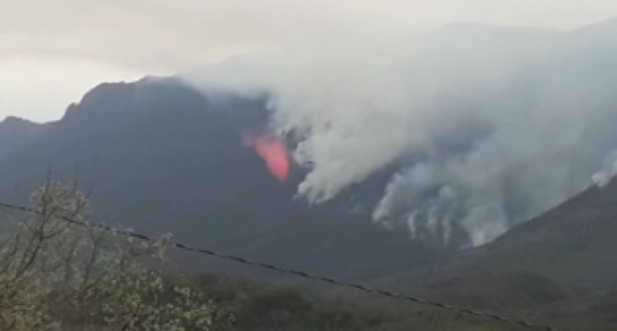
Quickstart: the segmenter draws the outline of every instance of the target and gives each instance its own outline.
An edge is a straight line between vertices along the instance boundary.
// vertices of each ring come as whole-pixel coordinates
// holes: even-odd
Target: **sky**
[[[117,0],[95,1],[69,0],[38,1],[30,0],[7,0],[0,3],[0,118],[13,115],[40,122],[59,119],[69,103],[78,101],[84,93],[100,82],[137,79],[145,74],[166,75],[212,65],[237,54],[257,54],[292,50],[296,52],[325,53],[334,51],[341,45],[360,43],[367,39],[378,40],[396,39],[435,28],[450,22],[473,22],[506,25],[520,25],[570,29],[617,16],[617,0],[337,0],[298,1],[294,0],[178,0],[174,1],[152,0]]]

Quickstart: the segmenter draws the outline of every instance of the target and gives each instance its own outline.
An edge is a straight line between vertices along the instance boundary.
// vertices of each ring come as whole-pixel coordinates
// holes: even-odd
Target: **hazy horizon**
[[[560,29],[570,29],[600,22],[617,16],[617,3],[605,0],[585,1],[511,1],[496,3],[484,0],[449,1],[404,1],[400,0],[356,2],[349,0],[333,3],[322,1],[315,2],[264,0],[247,3],[235,0],[223,3],[186,0],[170,3],[160,1],[108,2],[86,5],[76,0],[65,0],[48,4],[30,0],[0,4],[0,68],[4,74],[0,79],[0,118],[16,116],[39,122],[58,120],[69,103],[78,101],[84,93],[100,82],[137,79],[148,74],[168,75],[213,65],[225,59],[239,55],[304,51],[318,53],[324,56],[336,56],[342,45],[358,45],[376,40],[401,40],[423,31],[428,31],[449,23],[478,23],[496,25],[545,27]]]

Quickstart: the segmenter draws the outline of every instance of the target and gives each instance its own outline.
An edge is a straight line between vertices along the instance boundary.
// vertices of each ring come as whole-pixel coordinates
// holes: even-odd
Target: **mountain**
[[[19,118],[11,116],[0,122],[0,159],[5,154],[7,154],[14,150],[18,150],[26,143],[40,135],[45,129],[45,125],[41,125]]]
[[[409,135],[409,142],[423,141],[401,152],[407,159],[399,166],[374,214],[377,220],[411,232],[414,237],[432,236],[459,247],[482,244],[493,239],[504,231],[553,207],[584,189],[609,154],[617,148],[617,110],[617,97],[613,87],[617,82],[617,72],[611,63],[617,55],[617,44],[611,41],[616,32],[614,23],[608,22],[573,31],[557,31],[545,29],[458,24],[447,26],[424,36],[408,62],[431,69],[417,70],[417,87],[431,89],[433,84],[439,86],[426,103],[414,108],[414,102],[410,100],[410,112],[427,113],[427,122],[408,118],[384,107],[365,117],[368,124],[353,132],[365,145],[372,146],[371,138],[362,138],[363,131],[373,132],[371,125],[382,117],[389,119],[394,132],[397,126],[393,118],[400,118],[400,122],[422,122],[408,132],[421,132],[420,138]],[[451,235],[452,226],[462,225],[471,238]],[[402,80],[400,89],[415,90]],[[379,134],[388,137],[388,130],[384,129]],[[383,149],[390,148],[384,142]]]
[[[262,159],[242,142],[242,132],[268,128],[270,114],[267,94],[250,97],[231,94],[203,94],[174,78],[148,78],[132,83],[104,83],[89,91],[80,102],[70,105],[63,119],[41,126],[12,118],[0,124],[0,197],[23,203],[33,185],[44,180],[49,166],[54,177],[67,181],[77,180],[82,188],[92,192],[94,214],[105,220],[122,223],[149,233],[173,232],[179,240],[288,266],[335,276],[376,278],[415,268],[473,242],[469,232],[457,228],[467,216],[498,217],[506,227],[517,224],[579,192],[608,151],[615,149],[617,114],[614,110],[617,100],[612,88],[617,82],[613,64],[617,49],[610,41],[615,25],[613,21],[569,32],[474,25],[452,25],[428,35],[422,42],[430,45],[417,51],[430,58],[456,48],[458,57],[482,64],[480,92],[463,99],[456,90],[445,93],[435,107],[452,109],[453,118],[437,117],[425,150],[413,155],[403,154],[362,182],[348,186],[335,198],[315,207],[295,198],[296,188],[308,171],[292,164],[290,179],[282,184],[269,174]],[[394,193],[384,221],[395,230],[388,231],[373,222],[373,215],[396,176],[402,174],[403,183]],[[454,63],[442,70],[478,71],[474,65],[464,69]],[[202,267],[186,256],[184,265]],[[409,230],[421,235],[418,240],[410,240]],[[526,116],[537,122],[517,121]],[[496,110],[511,114],[502,118]],[[438,57],[447,64],[450,57]],[[480,119],[465,117],[468,112]],[[607,280],[596,280],[603,287]],[[489,119],[481,118],[485,109]],[[289,145],[297,143],[287,136]],[[207,260],[208,265],[221,263]]]
[[[88,92],[79,103],[71,105],[62,119],[42,127],[20,124],[0,126],[0,135],[11,135],[23,140],[20,146],[0,155],[0,197],[23,203],[34,184],[44,181],[49,166],[54,177],[68,182],[76,180],[83,189],[91,192],[94,215],[115,224],[120,223],[144,232],[156,234],[171,232],[178,240],[285,266],[294,267],[339,277],[373,276],[418,265],[442,253],[411,241],[406,233],[386,230],[372,223],[367,214],[349,212],[341,205],[313,207],[294,199],[295,187],[302,178],[304,170],[292,165],[289,182],[281,183],[268,173],[262,159],[252,150],[242,145],[243,130],[265,127],[269,115],[264,100],[258,97],[250,99],[235,97],[223,99],[210,99],[174,79],[148,78],[133,83],[110,83],[102,84]],[[216,266],[227,269],[232,267],[207,259],[201,264],[185,255],[182,264],[192,267]],[[38,135],[19,135],[20,129],[29,128]]]
[[[544,275],[562,283],[604,290],[617,290],[617,266],[614,262],[614,254],[617,249],[617,181],[614,180],[604,187],[593,186],[557,207],[531,220],[512,229],[502,237],[485,246],[463,252],[436,267],[433,272],[452,274],[465,273],[469,271],[480,272],[533,272]]]
[[[551,210],[529,221],[515,227],[493,242],[484,246],[462,251],[414,270],[376,280],[374,286],[392,289],[443,302],[497,312],[511,316],[524,318],[569,329],[590,329],[606,324],[614,325],[616,315],[617,265],[614,260],[617,246],[617,179],[604,186],[592,186]]]
[[[497,312],[512,317],[517,317],[569,330],[613,330],[616,325],[617,265],[614,260],[617,246],[617,179],[604,186],[579,187],[582,181],[568,189],[570,196],[541,213],[527,216],[496,240],[480,247],[470,248],[418,268],[376,280],[372,285],[450,304]],[[567,138],[594,146],[595,151],[580,145],[575,151],[577,161],[573,158],[560,161],[569,167],[570,174],[581,168],[589,169],[583,172],[592,175],[595,162],[617,147],[617,99],[612,88],[617,82],[617,73],[610,64],[617,54],[616,39],[617,20],[613,20],[566,32],[473,26],[467,27],[480,38],[493,39],[505,36],[503,28],[510,36],[524,41],[521,47],[504,37],[493,52],[503,52],[511,56],[521,50],[534,61],[522,60],[512,81],[516,94],[504,94],[502,99],[495,98],[495,105],[501,105],[503,100],[523,110],[533,105],[532,100],[544,95],[542,91],[552,91],[545,100],[546,104],[559,105],[551,115],[554,125],[559,126],[562,110],[582,108],[580,121],[589,121],[590,125],[585,131],[571,131]],[[515,198],[533,202],[535,193],[545,190],[544,178],[538,176],[528,194],[510,196],[506,202],[518,207],[518,213],[523,210]],[[445,38],[459,38],[463,43],[466,35],[457,27],[450,27]],[[544,166],[547,172],[555,171],[554,167]],[[553,134],[546,130],[548,141]],[[597,121],[589,119],[601,114]],[[568,132],[569,128],[564,126],[561,132]]]

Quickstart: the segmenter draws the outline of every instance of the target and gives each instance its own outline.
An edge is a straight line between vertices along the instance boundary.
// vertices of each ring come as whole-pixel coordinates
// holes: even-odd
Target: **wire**
[[[499,322],[512,324],[526,328],[531,329],[551,331],[560,331],[552,326],[540,325],[522,320],[512,319],[496,314],[451,305],[439,302],[433,301],[380,289],[356,283],[343,281],[302,271],[281,267],[271,264],[255,261],[237,256],[219,252],[205,248],[194,247],[180,242],[168,241],[168,245],[184,251],[207,255],[224,260],[233,261],[241,264],[294,276],[314,281],[347,288],[394,299],[431,307],[439,309],[497,321]],[[73,218],[59,216],[58,218],[69,223],[81,226],[91,227],[146,241],[158,241],[158,239],[148,235],[117,228],[100,223],[93,223],[81,221]],[[0,206],[7,209],[20,211],[28,213],[41,215],[41,212],[33,208],[0,201]]]

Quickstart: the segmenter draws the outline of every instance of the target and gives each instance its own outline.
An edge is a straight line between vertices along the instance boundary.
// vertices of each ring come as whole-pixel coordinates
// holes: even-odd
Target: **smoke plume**
[[[617,175],[617,150],[608,155],[600,171],[593,175],[592,179],[595,184],[600,187],[603,187],[609,184]]]
[[[617,68],[612,63],[617,53],[617,46],[609,42],[617,32],[614,22],[568,32],[538,29],[494,27],[475,25],[452,25],[423,35],[377,40],[367,39],[327,49],[317,49],[310,54],[290,51],[273,54],[238,56],[200,73],[187,76],[187,80],[209,93],[218,89],[228,89],[240,95],[267,92],[270,96],[270,107],[274,115],[273,126],[283,132],[293,132],[302,138],[293,155],[296,162],[310,170],[296,193],[313,203],[328,201],[352,184],[361,183],[377,171],[394,165],[399,169],[392,177],[380,201],[372,207],[374,221],[393,227],[405,226],[415,238],[429,237],[440,242],[457,246],[478,245],[490,241],[511,227],[555,205],[588,186],[593,176],[617,146],[617,93]],[[452,234],[466,232],[464,239]]]

